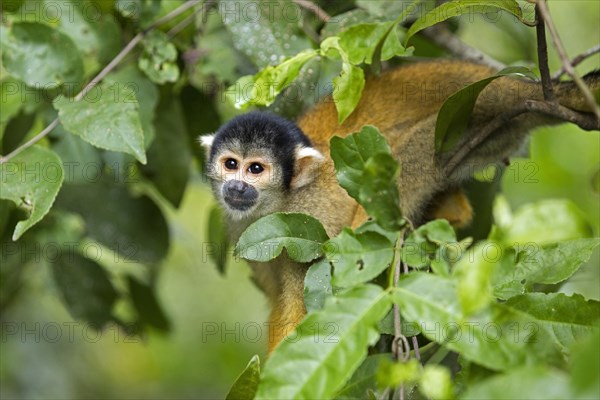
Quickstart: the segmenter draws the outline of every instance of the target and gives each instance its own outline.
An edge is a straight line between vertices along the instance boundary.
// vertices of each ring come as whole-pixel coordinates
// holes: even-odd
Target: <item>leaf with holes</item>
[[[18,222],[12,237],[16,241],[26,231],[42,219],[51,208],[63,182],[64,172],[61,159],[52,151],[39,146],[33,146],[26,149],[7,162],[0,164],[0,198],[10,200],[29,215],[26,219]]]
[[[337,237],[328,241],[324,247],[327,259],[333,264],[334,268],[332,284],[338,287],[351,287],[373,279],[389,266],[392,260],[394,251],[393,243],[384,236],[376,232],[368,231],[361,234],[355,234],[350,228],[345,228]]]

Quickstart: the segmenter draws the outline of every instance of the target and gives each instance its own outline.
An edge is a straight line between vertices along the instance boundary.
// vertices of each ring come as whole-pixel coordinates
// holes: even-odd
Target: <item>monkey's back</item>
[[[413,126],[417,122],[437,113],[445,100],[452,94],[466,85],[492,75],[494,71],[488,67],[459,61],[436,61],[416,63],[387,71],[378,76],[368,78],[360,101],[354,112],[339,126],[338,117],[332,98],[328,97],[309,111],[299,119],[298,125],[311,139],[314,145],[326,154],[329,154],[329,141],[334,135],[344,136],[360,130],[365,124],[371,124],[386,132],[389,143],[402,139],[404,128]]]

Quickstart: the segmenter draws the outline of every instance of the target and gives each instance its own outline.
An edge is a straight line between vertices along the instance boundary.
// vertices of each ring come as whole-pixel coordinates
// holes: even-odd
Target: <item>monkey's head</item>
[[[236,117],[222,126],[214,135],[200,137],[201,142],[207,150],[207,176],[212,180],[214,194],[230,217],[237,220],[249,217],[259,217],[279,210],[288,195],[312,182],[319,166],[324,159],[321,153],[313,148],[309,140],[293,122],[271,114],[255,112]]]

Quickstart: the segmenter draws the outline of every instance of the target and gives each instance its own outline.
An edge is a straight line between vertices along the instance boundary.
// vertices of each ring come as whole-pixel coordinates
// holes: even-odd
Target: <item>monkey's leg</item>
[[[269,321],[269,334],[268,353],[271,353],[282,340],[291,333],[302,320],[306,314],[304,302],[304,280],[308,266],[287,261],[279,266],[280,280],[282,284],[279,296],[275,300]]]

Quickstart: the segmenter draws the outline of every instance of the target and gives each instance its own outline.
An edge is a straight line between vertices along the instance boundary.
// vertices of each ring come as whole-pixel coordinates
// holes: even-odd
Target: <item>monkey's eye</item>
[[[259,174],[263,172],[264,171],[264,167],[261,164],[257,163],[252,163],[248,168],[248,172],[254,174]]]
[[[230,158],[226,160],[224,164],[225,168],[229,170],[233,170],[237,169],[238,165],[237,161],[234,159]]]

